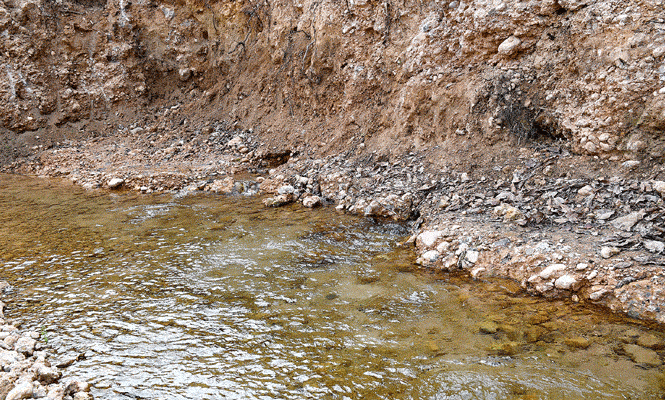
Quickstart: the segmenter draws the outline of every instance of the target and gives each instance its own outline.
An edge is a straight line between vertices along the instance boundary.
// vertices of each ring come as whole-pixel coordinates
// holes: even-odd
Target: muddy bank
[[[315,158],[295,152],[272,153],[261,150],[261,140],[251,132],[221,122],[184,140],[175,134],[138,132],[122,137],[100,138],[45,152],[33,161],[24,160],[5,167],[5,171],[66,178],[91,189],[134,190],[149,193],[168,191],[192,192],[201,190],[227,194],[262,194],[268,207],[298,201],[309,207],[328,205],[338,211],[411,222],[414,236],[404,245],[415,246],[422,268],[451,271],[463,271],[478,279],[494,276],[507,277],[520,283],[522,290],[536,295],[601,305],[630,316],[664,323],[665,237],[663,230],[665,214],[663,168],[634,161],[621,164],[572,154],[563,146],[522,147],[515,157],[498,160],[495,164],[466,171],[435,167],[430,158],[439,156],[436,150],[408,153],[403,156],[355,155],[351,151],[332,157]]]
[[[54,359],[48,345],[48,334],[45,330],[41,332],[20,330],[20,323],[6,319],[4,313],[6,304],[0,300],[0,365],[2,369],[0,373],[0,397],[7,400],[15,400],[29,398],[40,398],[52,400],[89,400],[93,398],[90,393],[90,387],[88,383],[71,380],[66,381],[61,380],[62,370],[75,362],[77,358],[70,358]],[[11,297],[12,288],[8,283],[3,281],[0,285],[0,289],[4,300],[17,301]]]

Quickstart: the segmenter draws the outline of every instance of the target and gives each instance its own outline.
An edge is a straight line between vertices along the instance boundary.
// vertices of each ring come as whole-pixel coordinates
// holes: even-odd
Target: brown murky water
[[[15,301],[6,312],[44,335],[58,353],[84,352],[87,358],[66,369],[65,376],[77,376],[92,382],[96,399],[568,399],[639,399],[662,398],[664,334],[643,326],[566,303],[509,295],[516,290],[510,282],[480,283],[418,273],[411,270],[411,252],[393,247],[406,233],[404,227],[340,215],[329,209],[308,210],[297,207],[265,210],[254,198],[207,196],[146,196],[85,192],[64,182],[0,175],[0,278],[13,282]]]

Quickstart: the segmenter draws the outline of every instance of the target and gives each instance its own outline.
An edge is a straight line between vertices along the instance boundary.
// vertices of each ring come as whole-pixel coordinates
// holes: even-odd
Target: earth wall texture
[[[155,110],[170,107],[183,118],[182,125],[201,126],[210,119],[225,119],[251,128],[272,147],[307,147],[325,155],[350,148],[387,155],[437,146],[466,160],[506,151],[529,142],[557,139],[575,153],[593,155],[617,161],[632,159],[662,161],[665,153],[665,5],[662,0],[429,1],[391,0],[294,1],[154,0],[3,0],[0,4],[0,133],[2,137],[1,161],[8,162],[67,140],[118,134],[155,117]]]

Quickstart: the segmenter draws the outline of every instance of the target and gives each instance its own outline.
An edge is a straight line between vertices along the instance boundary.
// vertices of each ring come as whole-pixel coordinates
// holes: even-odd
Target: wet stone
[[[70,381],[65,387],[65,395],[69,394],[69,395],[81,392],[90,392],[90,384],[86,382],[76,381]]]
[[[498,353],[499,355],[510,356],[517,354],[520,348],[520,343],[513,341],[505,341],[507,342],[497,343],[491,346],[491,351]]]
[[[556,280],[555,283],[555,287],[559,289],[566,290],[574,289],[574,287],[577,283],[577,279],[574,276],[570,275],[564,275]]]
[[[433,263],[439,258],[440,254],[437,250],[431,250],[426,252],[422,255],[423,262],[427,264],[429,263]]]
[[[278,194],[283,195],[293,194],[295,191],[294,187],[290,185],[285,185],[278,188]]]
[[[488,320],[483,322],[479,325],[479,332],[486,334],[493,334],[497,332],[499,328],[498,324],[497,324],[493,321]]]
[[[124,179],[120,178],[114,178],[110,180],[109,180],[107,184],[107,186],[111,189],[115,189],[119,188],[123,185],[124,181]]]
[[[524,332],[524,339],[529,343],[534,343],[538,341],[546,332],[547,331],[543,328],[535,326],[533,326],[529,328]]]
[[[578,349],[584,349],[589,348],[590,344],[589,340],[583,337],[579,336],[574,336],[576,337],[569,337],[564,339],[564,342],[568,347]]]
[[[633,362],[649,367],[657,367],[663,364],[657,352],[653,350],[645,348],[641,346],[633,344],[627,344],[622,348],[628,356]]]
[[[307,207],[308,208],[313,208],[321,205],[321,199],[319,196],[311,195],[313,196],[308,196],[303,199],[303,206]]]
[[[293,202],[294,199],[292,194],[281,194],[274,197],[271,197],[263,200],[263,204],[268,207],[278,207],[286,205]]]
[[[654,350],[661,350],[665,348],[665,339],[662,337],[654,334],[648,333],[642,333],[638,338],[636,343],[640,346]]]

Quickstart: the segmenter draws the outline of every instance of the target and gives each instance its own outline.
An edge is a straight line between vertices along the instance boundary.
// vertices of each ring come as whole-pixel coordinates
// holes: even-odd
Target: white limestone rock
[[[511,36],[505,40],[499,45],[498,50],[499,54],[508,55],[513,54],[517,49],[521,43],[521,40],[515,36]]]
[[[112,178],[112,179],[108,181],[107,186],[111,189],[117,189],[121,187],[124,183],[125,182],[124,179],[120,178]]]
[[[553,264],[547,267],[539,273],[540,278],[545,279],[549,279],[552,277],[557,273],[561,271],[565,271],[566,265],[562,264]]]
[[[555,283],[555,287],[558,289],[566,290],[570,290],[574,288],[574,287],[577,283],[577,280],[573,275],[567,274],[556,279]]]

